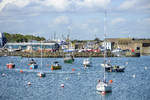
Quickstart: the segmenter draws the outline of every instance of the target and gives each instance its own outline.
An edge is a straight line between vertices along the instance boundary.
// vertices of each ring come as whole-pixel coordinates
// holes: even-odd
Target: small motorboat
[[[6,64],[7,68],[10,69],[15,68],[15,64],[13,62],[9,62],[11,63]]]
[[[83,62],[84,67],[88,67],[91,66],[91,61],[88,59],[84,59]]]
[[[41,77],[45,77],[46,76],[44,72],[39,72],[38,71],[37,76]]]
[[[37,69],[38,67],[38,66],[34,60],[35,59],[31,59],[31,62],[30,60],[29,65],[30,69]]]
[[[112,89],[111,84],[104,81],[99,81],[99,82],[96,87],[96,90],[99,92],[106,92],[104,93],[112,92]]]
[[[61,69],[61,65],[59,65],[59,62],[55,61],[51,66],[51,70],[57,70]]]

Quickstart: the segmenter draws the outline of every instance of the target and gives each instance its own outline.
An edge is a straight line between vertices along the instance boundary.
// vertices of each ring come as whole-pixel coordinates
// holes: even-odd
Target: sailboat
[[[106,52],[105,50],[104,57],[104,78],[101,82],[99,79],[98,85],[97,83],[96,89],[98,92],[103,93],[112,92],[112,88],[111,84],[112,80],[111,82],[106,82],[106,78],[105,71],[106,66],[105,62],[106,64],[105,57]]]
[[[15,63],[14,65],[13,61],[9,61],[6,65],[8,69],[12,69],[15,68]]]
[[[41,77],[45,77],[46,76],[44,72],[42,71],[41,71],[37,73],[37,76]],[[42,56],[43,55],[42,51],[43,53],[42,48],[42,40],[41,43],[41,69],[43,65],[42,62]]]
[[[103,79],[101,82],[99,79],[98,85],[97,83],[96,90],[101,93],[102,93],[106,94],[105,93],[113,91],[112,90],[112,88],[111,83],[107,82],[106,81],[105,69],[106,65],[106,59],[105,61],[106,53],[106,47],[105,45],[104,56],[104,74]],[[105,20],[106,16],[106,12],[105,11],[104,24],[104,40],[105,42],[106,34],[106,26],[105,28],[106,22],[106,18]]]
[[[38,67],[38,66],[33,58],[29,61],[29,68],[32,69],[37,69]],[[32,46],[31,51],[33,54],[33,48]]]
[[[64,59],[64,63],[68,63],[72,64],[74,62],[74,58],[73,55],[72,55],[68,52],[70,52],[69,49],[70,51],[70,46],[71,42],[70,44],[69,34],[67,38],[69,39],[67,39],[68,41],[68,48],[67,52],[69,53],[65,54]]]

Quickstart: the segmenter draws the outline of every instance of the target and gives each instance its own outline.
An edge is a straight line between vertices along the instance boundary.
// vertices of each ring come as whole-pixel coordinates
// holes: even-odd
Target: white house
[[[102,47],[106,48],[108,50],[112,50],[112,43],[110,42],[105,41],[102,43]]]

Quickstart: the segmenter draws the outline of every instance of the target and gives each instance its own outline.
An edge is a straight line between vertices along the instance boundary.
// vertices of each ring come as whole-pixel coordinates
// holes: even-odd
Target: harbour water
[[[87,69],[84,69],[82,63],[84,58],[75,58],[75,62],[72,64],[64,64],[63,58],[43,58],[42,61],[44,65],[40,66],[41,60],[40,58],[35,58],[39,66],[38,70],[46,71],[46,77],[42,78],[38,77],[36,72],[32,71],[28,66],[28,61],[29,63],[30,58],[13,57],[0,57],[0,100],[150,100],[150,56],[144,56],[136,58],[131,57],[127,57],[117,58],[118,57],[107,58],[113,64],[125,65],[126,61],[128,64],[124,73],[106,73],[106,80],[113,80],[112,87],[112,93],[107,94],[104,96],[96,93],[96,86],[99,79],[103,80],[103,68],[99,65],[103,62],[103,58],[92,58],[92,66]],[[51,71],[50,66],[54,61],[58,61],[62,66],[62,70]],[[15,69],[6,69],[6,65],[9,61],[13,61],[16,65]],[[20,74],[19,69],[27,70],[24,72]],[[64,84],[64,88],[61,87],[61,84]],[[26,84],[31,81],[31,85]],[[73,72],[72,69],[76,69]],[[2,76],[3,73],[6,76]]]

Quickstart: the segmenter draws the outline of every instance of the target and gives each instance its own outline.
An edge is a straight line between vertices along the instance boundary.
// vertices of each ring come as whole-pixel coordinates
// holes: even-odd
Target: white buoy
[[[29,85],[31,85],[31,82],[26,83]]]
[[[133,74],[133,78],[137,77],[135,76],[137,75]]]
[[[145,65],[144,69],[147,70],[147,67]]]
[[[5,73],[3,73],[2,75],[4,78],[5,74]]]
[[[66,80],[69,80],[68,76],[67,78],[66,76]]]
[[[78,72],[78,75],[80,75],[80,72]]]
[[[61,87],[64,88],[64,84],[61,84]]]

